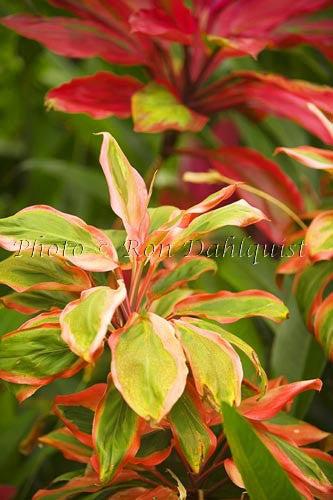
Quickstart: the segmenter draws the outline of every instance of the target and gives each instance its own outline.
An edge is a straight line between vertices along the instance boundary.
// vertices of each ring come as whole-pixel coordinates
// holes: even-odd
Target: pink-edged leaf
[[[80,298],[75,301],[68,304],[63,311],[60,317],[60,321],[62,332],[62,338],[69,346],[72,351],[89,363],[93,361],[103,347],[103,341],[107,332],[108,327],[117,308],[124,300],[126,296],[126,288],[123,281],[119,281],[117,290],[105,286],[95,287],[81,293]]]
[[[168,321],[152,313],[142,316],[134,312],[131,318],[124,327],[111,335],[109,342],[112,352],[111,370],[114,383],[130,407],[144,419],[158,422],[167,414],[183,392],[188,371],[186,366],[185,357],[180,344],[175,336],[174,329]]]
[[[233,459],[229,458],[225,459],[223,464],[227,474],[233,483],[236,485],[240,488],[245,489],[245,486],[241,475]]]
[[[31,315],[42,311],[57,310],[66,306],[66,304],[74,300],[78,297],[78,294],[74,293],[59,291],[29,290],[25,292],[19,292],[0,297],[0,303],[3,304],[6,308],[15,310],[23,314]]]
[[[95,271],[99,272],[112,270],[117,267],[117,253],[110,239],[100,230],[92,226],[87,225],[82,219],[59,211],[46,205],[36,205],[24,209],[9,217],[0,220],[0,246],[10,251],[20,251],[23,245],[25,251],[34,249],[37,244],[38,251],[50,255],[58,255],[68,260],[77,266],[88,271]]]
[[[91,436],[92,430],[94,414],[99,403],[105,394],[106,384],[96,384],[84,390],[77,393],[63,396],[60,395],[55,398],[53,406],[53,411],[63,422],[79,441],[90,447],[93,447],[92,434]]]
[[[186,461],[190,466],[194,473],[198,474],[216,448],[216,436],[205,423],[202,402],[193,388],[188,386],[182,395],[173,407],[169,415],[169,419],[178,452],[184,457]]]
[[[70,377],[82,368],[84,363],[75,356],[69,349],[67,345],[61,338],[61,334],[60,325],[52,323],[45,323],[38,326],[26,327],[4,335],[0,344],[0,377],[10,382],[39,386],[45,385],[51,382],[57,378],[65,378]]]
[[[333,293],[332,293],[326,297],[317,310],[315,317],[314,326],[315,337],[323,348],[326,355],[333,362]]]
[[[96,119],[99,119],[114,115],[121,118],[125,118],[131,116],[131,99],[134,93],[142,88],[142,84],[137,80],[129,76],[118,76],[108,72],[100,72],[92,76],[76,78],[49,91],[46,97],[46,104],[48,108],[71,113],[85,113]]]
[[[305,243],[310,257],[312,261],[331,260],[333,256],[333,210],[328,211],[324,211],[314,218],[307,231],[305,238]]]
[[[320,391],[322,386],[320,379],[302,381],[280,386],[270,390],[260,399],[256,396],[251,397],[243,400],[238,410],[247,418],[254,420],[267,420],[273,417],[278,413],[299,394],[307,390],[315,390]]]
[[[209,119],[207,117],[197,113],[182,103],[179,97],[170,89],[165,86],[155,82],[151,82],[145,87],[134,95],[132,99],[132,113],[136,131],[149,133],[160,132],[166,130],[190,131],[197,132],[201,130]]]
[[[187,315],[216,320],[225,323],[233,322],[243,318],[255,316],[261,316],[272,320],[276,322],[280,322],[288,317],[288,310],[281,300],[270,293],[258,290],[249,290],[242,292],[234,292],[223,291],[215,293],[205,293],[195,294],[178,302],[174,307],[174,315]]]
[[[264,430],[298,446],[302,446],[318,442],[329,436],[329,433],[325,432],[310,424],[297,419],[285,413],[281,413],[268,421],[258,423],[259,428]]]
[[[301,449],[276,436],[260,433],[260,437],[273,454],[281,465],[289,474],[302,482],[313,494],[315,498],[325,498],[329,499],[333,494],[333,486],[319,466],[310,456]],[[328,495],[322,497],[320,495]]]
[[[93,441],[96,454],[93,458],[93,464],[98,471],[101,482],[105,483],[111,480],[114,476],[130,459],[134,457],[140,446],[140,434],[142,430],[143,423],[136,413],[129,407],[115,387],[110,379],[105,393],[98,405],[96,409],[93,426]]]
[[[274,153],[284,153],[304,165],[311,168],[319,170],[325,170],[333,173],[333,151],[326,150],[309,146],[301,146],[294,148],[287,148],[281,147],[276,149]]]
[[[196,388],[200,395],[204,398],[215,408],[219,410],[223,401],[238,405],[241,399],[241,383],[243,376],[242,366],[238,355],[228,342],[221,337],[218,333],[204,329],[198,328],[183,318],[173,322],[176,330],[176,334],[182,345],[191,368],[193,375]]]
[[[2,24],[16,31],[24,36],[35,40],[43,44],[48,48],[57,53],[68,57],[83,58],[98,56],[116,64],[139,64],[146,62],[146,56],[128,35],[120,33],[108,26],[107,30],[101,23],[95,23],[94,21],[62,17],[53,17],[47,18],[36,16],[20,14],[1,19]]]
[[[61,291],[78,292],[90,288],[91,282],[87,274],[82,270],[69,264],[62,258],[55,256],[49,257],[41,255],[31,255],[31,252],[24,252],[14,255],[0,262],[0,282],[10,287],[17,292],[23,292],[29,290],[56,290]]]
[[[113,210],[122,220],[129,238],[143,243],[149,228],[149,216],[147,208],[149,200],[149,197],[145,183],[139,173],[131,166],[123,152],[114,138],[108,133],[104,131],[100,159],[101,165],[108,184],[111,206]]]
[[[39,438],[38,441],[43,444],[51,446],[57,449],[62,452],[65,458],[75,461],[83,463],[89,463],[91,456],[93,452],[92,448],[78,441],[70,430],[66,428],[61,428],[56,430],[55,430],[50,433]]]

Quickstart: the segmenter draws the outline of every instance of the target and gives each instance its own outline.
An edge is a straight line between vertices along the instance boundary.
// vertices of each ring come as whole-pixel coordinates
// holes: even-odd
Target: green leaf
[[[29,251],[33,255],[42,251],[48,255],[55,255],[63,257],[79,267],[89,271],[104,271],[113,270],[117,265],[117,255],[112,243],[103,232],[87,224],[77,217],[66,214],[46,205],[36,205],[24,209],[10,217],[0,220],[0,245],[7,250],[16,252]]]
[[[151,306],[150,311],[162,317],[167,317],[172,314],[173,309],[175,304],[181,300],[193,294],[193,291],[187,288],[182,289],[176,289],[169,293],[158,299],[153,301]]]
[[[333,293],[331,293],[322,303],[319,307],[316,314],[314,325],[315,334],[316,338],[320,344],[323,348],[327,358],[333,361]]]
[[[195,132],[201,130],[208,120],[206,117],[195,112],[181,103],[177,96],[170,92],[168,88],[162,85],[152,82],[141,90],[135,93],[132,99],[132,114],[135,126],[135,131],[140,132],[158,132],[170,129],[181,131],[189,130]]]
[[[215,262],[211,259],[199,256],[197,257],[190,257],[182,259],[173,269],[168,269],[162,270],[155,275],[153,284],[149,293],[155,299],[167,294],[176,288],[180,287],[190,281],[194,281],[202,274],[209,271],[216,271],[217,267]]]
[[[333,210],[322,212],[313,219],[306,233],[305,240],[305,245],[307,245],[307,250],[310,256],[314,261],[325,260],[329,260],[333,258]]]
[[[65,428],[61,428],[53,431],[48,434],[43,436],[39,438],[39,442],[45,445],[48,445],[60,450],[67,459],[72,460],[79,462],[88,463],[92,454],[92,449],[88,446],[78,441],[75,437],[69,430]]]
[[[97,408],[94,420],[93,433],[93,440],[99,466],[100,480],[104,483],[110,481],[117,471],[130,459],[134,457],[139,448],[140,441],[139,434],[140,429],[138,416],[126,403],[112,383],[110,383],[104,396]]]
[[[30,252],[25,252],[12,256],[0,262],[0,282],[10,287],[19,293],[31,289],[37,290],[80,291],[85,290],[91,286],[90,280],[86,273],[78,268],[68,264],[65,260],[54,256],[50,257],[41,255],[37,255],[31,256]]]
[[[130,407],[144,419],[158,421],[167,414],[184,390],[188,370],[187,369],[184,355],[181,346],[175,337],[173,328],[169,322],[151,312],[142,317],[135,313],[123,329],[117,331],[111,335],[109,342],[112,352],[112,360],[111,367],[114,383]]]
[[[176,334],[182,344],[192,371],[196,387],[201,396],[208,400],[210,404],[219,410],[223,401],[233,404],[235,402],[239,405],[241,396],[241,384],[243,373],[239,357],[230,344],[226,341],[218,334],[207,329],[202,329],[184,321],[176,320],[174,323],[176,330]]]
[[[170,454],[172,445],[172,435],[169,429],[157,429],[146,433],[141,436],[140,448],[139,449],[135,456],[134,463],[141,463],[147,466],[155,465],[160,463]]]
[[[198,474],[203,466],[206,462],[216,446],[216,437],[204,422],[202,413],[200,407],[201,402],[193,391],[186,390],[173,407],[169,415],[169,419],[179,452],[184,456],[194,473]]]
[[[13,332],[4,336],[0,345],[0,373],[2,378],[9,381],[22,384],[43,385],[48,383],[60,376],[70,376],[78,371],[82,366],[78,359],[70,350],[65,342],[61,339],[61,331],[59,327],[55,326],[40,325],[39,327],[27,328]]]
[[[283,498],[288,498],[288,500],[300,500],[303,498],[294,487],[286,473],[282,468],[275,458],[267,448],[251,425],[234,409],[225,403],[223,403],[222,408],[224,423],[224,428],[233,458],[240,472],[250,497],[255,500],[280,500]]]
[[[59,309],[64,308],[66,304],[77,298],[77,294],[73,293],[58,291],[40,291],[35,290],[18,293],[14,293],[1,297],[0,298],[0,302],[9,309],[13,309],[21,313],[30,315],[42,311],[47,311],[54,308]]]
[[[169,221],[172,214],[179,211],[179,209],[173,206],[160,206],[162,207],[150,208],[148,210],[150,218],[150,222],[149,233],[159,229],[162,225]]]
[[[103,345],[103,341],[107,332],[108,327],[118,306],[123,302],[126,296],[126,289],[124,283],[120,279],[118,289],[112,289],[105,286],[95,287],[82,292],[81,297],[75,301],[68,304],[60,316],[60,320],[62,331],[62,338],[70,347],[72,351],[89,363],[93,361],[100,352]]]
[[[288,317],[288,310],[281,300],[269,293],[258,290],[247,290],[247,291],[235,293],[224,291],[218,292],[214,294],[196,294],[184,299],[176,304],[174,308],[174,315],[189,315],[216,320],[226,323],[237,321],[238,319],[255,316],[259,316],[271,319],[276,322],[280,322]]]

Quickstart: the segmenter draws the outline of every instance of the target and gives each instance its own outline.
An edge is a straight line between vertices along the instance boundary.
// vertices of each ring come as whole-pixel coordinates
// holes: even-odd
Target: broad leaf
[[[88,463],[92,454],[93,450],[88,446],[84,444],[77,440],[70,430],[64,428],[60,428],[45,435],[39,438],[39,442],[45,445],[48,445],[58,449],[62,452],[65,458],[75,461],[84,463]]]
[[[170,454],[173,447],[172,439],[172,435],[169,429],[159,429],[155,430],[152,430],[146,433],[141,436],[140,447],[132,461],[147,466],[157,465],[163,462]]]
[[[187,288],[179,288],[181,289],[176,289],[158,299],[153,301],[150,307],[150,311],[156,314],[165,318],[172,314],[174,306],[176,303],[185,298],[192,295],[193,291]]]
[[[0,282],[10,287],[18,292],[23,292],[27,290],[47,290],[70,291],[81,291],[91,287],[91,283],[89,277],[83,270],[68,264],[65,260],[55,256],[49,257],[42,255],[36,255],[32,256],[30,252],[24,252],[18,255],[14,255],[0,262]]]
[[[316,314],[314,324],[314,329],[316,338],[322,347],[324,351],[327,358],[333,361],[333,293],[331,293],[322,303],[319,307]]]
[[[114,383],[130,407],[144,419],[158,421],[169,412],[184,390],[188,370],[186,366],[184,354],[179,343],[175,337],[174,330],[170,323],[158,316],[152,313],[142,316],[134,313],[124,328],[113,333],[110,338],[109,343],[112,350],[112,359],[111,368]]]
[[[158,298],[169,293],[173,290],[180,287],[190,281],[194,281],[202,274],[208,271],[216,271],[217,267],[216,263],[211,259],[199,256],[197,257],[190,257],[182,259],[173,269],[168,269],[162,270],[155,275],[149,294],[154,299]]]
[[[46,311],[54,309],[62,309],[67,304],[77,298],[78,294],[62,291],[57,291],[27,290],[29,291],[18,293],[14,293],[1,297],[0,296],[0,301],[6,308],[15,310],[28,315],[36,313],[40,311]]]
[[[140,420],[138,416],[127,404],[121,396],[110,380],[110,382],[106,391],[96,410],[93,427],[93,437],[94,447],[96,451],[96,464],[98,464],[99,474],[100,479],[103,483],[108,482],[123,465],[130,459],[134,457],[139,448],[140,442]]]
[[[235,409],[224,403],[222,407],[224,422],[224,428],[233,458],[238,468],[247,491],[251,498],[258,500],[281,500],[281,498],[288,498],[288,500],[301,500],[302,496],[297,491],[292,484],[286,473],[262,441],[257,433],[253,428]]]
[[[205,116],[199,114],[182,104],[178,97],[170,91],[167,87],[153,82],[134,94],[132,98],[132,113],[136,132],[158,132],[170,129],[181,131],[189,130],[195,132],[201,130],[208,120]]]
[[[2,341],[0,345],[0,373],[2,378],[11,382],[33,385],[44,385],[59,377],[70,377],[84,365],[71,351],[61,337],[61,331],[59,326],[44,324],[36,327],[21,329],[10,333],[2,337]]]
[[[113,137],[109,133],[103,132],[103,141],[100,156],[100,162],[106,178],[109,190],[111,206],[113,210],[122,220],[129,239],[135,240],[139,242],[143,242],[149,229],[149,217],[147,209],[149,198],[144,180],[136,170],[131,166],[123,152]]]
[[[220,409],[222,402],[227,402],[231,404],[239,404],[241,399],[241,383],[243,375],[241,363],[239,357],[230,344],[226,341],[218,334],[209,330],[199,328],[185,321],[177,320],[174,323],[177,336],[181,342],[184,349],[193,374],[195,384],[199,394],[218,410]]]
[[[116,290],[103,286],[92,288],[86,291],[82,292],[81,297],[75,301],[68,304],[60,316],[60,320],[63,340],[67,343],[73,352],[88,362],[92,362],[103,346],[103,341],[112,318],[116,309],[124,300],[126,296],[126,289],[123,282],[119,281],[119,286]]]
[[[44,205],[36,205],[24,209],[12,216],[0,220],[0,246],[10,251],[30,251],[32,255],[41,252],[51,255],[61,256],[81,268],[90,271],[109,271],[117,267],[117,255],[112,243],[103,232],[92,226],[88,226],[85,222],[77,217],[63,213],[51,207]]]
[[[203,466],[214,451],[216,446],[216,438],[214,434],[204,422],[203,417],[203,412],[201,406],[201,402],[193,390],[186,390],[173,407],[169,415],[169,419],[176,443],[177,448],[181,455],[184,456],[194,473],[198,474]]]
[[[231,292],[223,291],[212,294],[197,294],[184,299],[176,304],[174,308],[174,315],[188,315],[217,320],[223,323],[227,323],[237,321],[238,319],[255,316],[261,316],[272,320],[279,323],[288,317],[288,310],[281,300],[269,293],[258,290],[247,290],[247,291],[235,293]]]

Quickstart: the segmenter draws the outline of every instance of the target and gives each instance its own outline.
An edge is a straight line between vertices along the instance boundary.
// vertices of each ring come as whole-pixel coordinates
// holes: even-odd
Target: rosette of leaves
[[[269,397],[264,395],[267,384],[266,376],[253,349],[220,325],[244,318],[257,316],[280,322],[288,316],[287,308],[276,296],[260,291],[201,293],[190,288],[190,283],[204,273],[215,269],[215,262],[204,257],[178,258],[184,245],[224,226],[246,226],[265,219],[264,213],[242,200],[220,206],[234,193],[235,186],[227,186],[186,211],[171,207],[148,208],[151,192],[110,134],[104,132],[100,160],[108,185],[112,210],[122,219],[125,230],[104,231],[88,225],[82,220],[45,205],[32,206],[0,221],[0,245],[14,254],[0,263],[0,281],[15,291],[1,298],[2,305],[33,316],[16,331],[4,335],[0,347],[0,377],[11,383],[20,401],[27,398],[41,387],[59,378],[70,377],[84,368],[96,366],[104,349],[111,350],[111,368],[105,383],[93,385],[76,394],[56,396],[53,409],[66,426],[40,439],[43,443],[55,446],[68,458],[87,464],[86,470],[58,489],[38,492],[34,498],[71,498],[84,492],[91,494],[91,498],[153,498],[176,498],[178,494],[173,482],[163,477],[161,485],[156,479],[156,466],[166,459],[174,448],[194,476],[198,477],[216,452],[222,455],[221,444],[226,439],[220,428],[224,419],[232,453],[247,488],[252,491],[230,432],[230,414],[235,406],[242,410],[242,384],[255,391],[254,406],[261,394],[261,407]],[[249,357],[257,372],[260,389],[244,379],[240,351]],[[285,389],[278,393],[273,416],[296,394]],[[291,498],[300,498],[286,475],[281,475]],[[256,443],[271,457],[270,447],[251,430]],[[324,492],[332,490],[326,475],[318,479]],[[318,381],[309,381],[303,388],[318,388]],[[195,480],[188,488],[190,494],[198,490]],[[124,242],[128,255],[119,256]],[[274,462],[278,476],[283,473],[279,464]],[[179,495],[185,495],[179,482]]]

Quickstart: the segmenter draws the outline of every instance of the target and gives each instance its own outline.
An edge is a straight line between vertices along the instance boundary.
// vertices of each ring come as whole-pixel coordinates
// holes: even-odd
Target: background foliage
[[[101,140],[92,134],[104,130],[111,132],[121,145],[132,164],[144,175],[156,156],[161,138],[158,134],[139,134],[133,132],[131,121],[112,118],[96,121],[87,116],[45,111],[43,97],[47,90],[72,78],[94,73],[111,66],[99,59],[71,60],[49,52],[37,43],[20,37],[13,32],[1,27],[0,32],[1,57],[0,102],[1,121],[0,136],[0,217],[6,217],[28,205],[49,204],[60,210],[80,216],[88,223],[105,228],[112,227],[107,189],[98,161]],[[324,390],[311,401],[312,393],[298,398],[294,407],[294,413],[328,431],[333,431],[331,418],[333,407],[333,369],[325,363],[321,350],[307,331],[301,319],[291,292],[291,284],[287,279],[282,293],[275,284],[274,273],[276,261],[270,258],[263,259],[255,266],[250,259],[229,256],[219,260],[219,272],[207,283],[198,281],[197,286],[213,291],[223,288],[235,291],[251,288],[258,288],[269,291],[283,298],[291,310],[291,319],[280,325],[269,324],[261,320],[243,320],[237,324],[237,333],[254,347],[271,377],[283,375],[290,381],[317,377],[323,373]],[[30,499],[33,492],[47,485],[51,479],[68,469],[68,464],[59,452],[47,447],[39,448],[35,446],[35,438],[41,428],[44,433],[53,425],[53,418],[49,413],[54,394],[78,391],[80,382],[75,377],[69,381],[57,381],[19,406],[3,382],[0,386],[0,426],[2,449],[0,460],[0,483],[13,483],[20,489],[16,499]],[[333,85],[333,66],[316,50],[306,46],[284,51],[263,51],[256,60],[246,57],[227,61],[234,69],[249,69],[274,72],[293,78],[303,79],[321,84]],[[319,145],[313,137],[296,125],[281,119],[270,118],[258,125],[237,116],[243,143],[270,157],[277,146],[293,147],[300,144]],[[319,185],[319,174],[313,170],[300,167],[296,162],[282,155],[276,159],[281,166],[307,194],[308,210],[317,204],[316,189]],[[46,14],[51,10],[43,1],[3,0],[0,6],[0,16],[25,11],[36,11]],[[177,162],[170,158],[161,168],[157,178],[157,188],[176,187],[180,181]],[[2,309],[0,313],[0,333],[8,332],[22,323],[23,319],[18,313]],[[104,378],[99,373],[93,373],[92,379],[95,383]],[[231,233],[242,238],[241,230]],[[321,200],[322,206],[328,206],[329,201]],[[230,233],[217,235],[221,240]],[[6,293],[6,287],[1,287],[2,294]],[[5,252],[1,251],[1,258],[5,258]],[[34,431],[29,434],[32,424]]]

